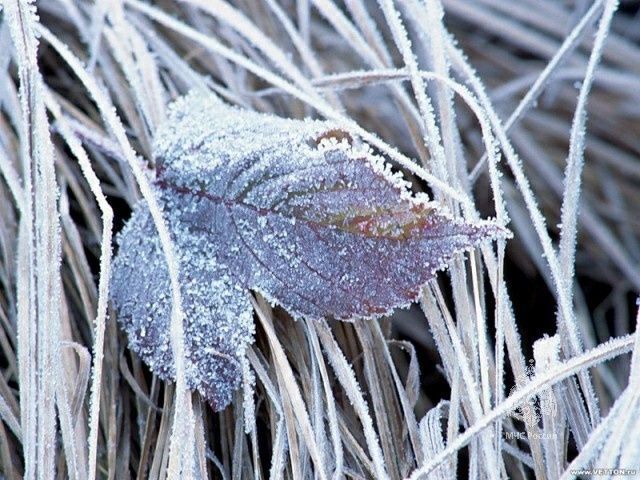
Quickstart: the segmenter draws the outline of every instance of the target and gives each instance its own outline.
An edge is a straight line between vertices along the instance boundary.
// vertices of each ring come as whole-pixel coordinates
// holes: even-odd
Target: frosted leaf
[[[211,347],[239,360],[252,337],[251,314],[245,291],[255,289],[297,317],[347,319],[376,317],[415,300],[422,286],[457,253],[506,232],[492,223],[465,224],[450,219],[423,196],[413,196],[400,176],[392,173],[386,163],[331,122],[284,119],[227,106],[211,95],[194,92],[176,101],[170,109],[169,119],[155,137],[156,172],[155,188],[178,253],[186,316],[187,381],[221,409],[241,379],[240,365],[218,355],[208,356],[196,349]],[[168,345],[170,302],[168,277],[155,231],[146,206],[140,205],[120,238],[120,252],[114,267],[113,298],[133,349],[143,356],[155,372],[168,379],[172,373],[171,351]]]
[[[251,306],[242,287],[232,281],[225,268],[201,253],[205,243],[201,237],[174,231],[180,268],[180,281],[184,312],[185,366],[187,383],[190,388],[199,390],[217,411],[230,403],[232,396],[242,379],[241,359],[248,344],[252,342],[254,329]],[[139,204],[130,220],[119,237],[119,252],[114,262],[111,295],[120,322],[128,336],[130,348],[140,356],[159,377],[166,380],[175,379],[174,361],[170,341],[171,301],[169,276],[161,245],[151,216],[145,204]]]

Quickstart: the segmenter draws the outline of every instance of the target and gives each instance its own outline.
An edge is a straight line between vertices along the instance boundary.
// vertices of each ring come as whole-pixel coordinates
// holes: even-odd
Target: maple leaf
[[[415,301],[423,285],[457,253],[469,249],[483,241],[506,235],[507,231],[490,222],[471,224],[456,221],[439,211],[424,195],[411,193],[406,182],[376,155],[331,122],[286,119],[227,106],[211,94],[192,93],[174,102],[164,127],[155,136],[156,177],[154,187],[172,236],[180,267],[180,281],[185,313],[186,376],[189,387],[200,391],[217,410],[226,407],[240,381],[240,361],[253,337],[252,309],[246,291],[255,290],[296,317],[349,319],[378,317]],[[168,271],[148,207],[141,203],[119,237],[119,254],[115,260],[111,296],[121,324],[128,334],[130,345],[162,379],[173,379],[174,369],[169,337],[171,302]]]

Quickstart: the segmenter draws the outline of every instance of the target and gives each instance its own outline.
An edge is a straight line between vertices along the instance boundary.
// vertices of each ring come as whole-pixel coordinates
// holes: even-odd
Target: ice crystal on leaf
[[[457,253],[505,233],[493,223],[464,224],[440,212],[424,196],[411,194],[406,183],[364,145],[359,145],[333,122],[285,119],[228,106],[210,94],[192,93],[174,102],[164,127],[156,135],[156,192],[171,233],[180,265],[180,281],[185,311],[185,349],[188,386],[200,391],[218,410],[226,406],[241,380],[241,359],[253,336],[252,310],[246,292],[255,289],[296,317],[348,319],[377,317],[415,300],[422,286]],[[160,243],[146,204],[139,204],[119,238],[119,252],[114,265],[112,299],[131,346],[161,378],[170,379],[174,373],[169,334],[171,303],[168,273]]]

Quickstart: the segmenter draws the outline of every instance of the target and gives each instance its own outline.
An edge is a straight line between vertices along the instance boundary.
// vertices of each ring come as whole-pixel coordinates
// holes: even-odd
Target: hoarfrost
[[[242,378],[241,362],[246,348],[253,338],[252,310],[245,291],[255,289],[297,317],[349,319],[377,317],[415,300],[422,286],[458,252],[507,233],[492,223],[467,224],[455,221],[440,211],[422,195],[413,197],[406,182],[366,146],[356,146],[348,134],[330,122],[289,120],[227,106],[210,94],[192,93],[174,102],[164,127],[156,135],[155,153],[157,169],[154,185],[174,241],[180,265],[180,276],[185,312],[185,343],[188,386],[198,390],[218,409],[226,407]],[[170,302],[168,274],[162,252],[147,206],[140,203],[119,238],[120,250],[114,264],[112,299],[131,346],[161,378],[171,379],[174,372],[169,342]]]

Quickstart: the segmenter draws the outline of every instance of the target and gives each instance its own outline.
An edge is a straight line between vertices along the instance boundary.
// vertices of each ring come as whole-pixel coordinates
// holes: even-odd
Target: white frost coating
[[[39,32],[72,69],[90,93],[107,125],[117,140],[138,183],[142,194],[149,206],[149,210],[157,229],[153,232],[158,235],[167,265],[171,288],[172,316],[171,326],[172,334],[172,348],[176,351],[177,383],[177,395],[180,399],[176,411],[181,413],[187,420],[183,422],[174,422],[169,463],[169,471],[176,473],[176,463],[181,463],[182,458],[189,464],[191,458],[183,458],[180,438],[192,438],[193,413],[190,397],[182,394],[185,390],[185,384],[183,336],[183,314],[178,283],[178,265],[173,250],[168,231],[148,181],[137,161],[136,155],[129,143],[123,126],[118,117],[112,104],[95,81],[82,66],[80,61],[70,52],[69,48],[44,27],[40,25]],[[96,436],[91,436],[90,441],[90,470],[94,467],[96,447]]]
[[[255,375],[246,356],[243,355],[241,359],[242,373],[243,397],[244,429],[246,434],[252,434],[255,430],[255,408],[254,393],[256,380]]]
[[[621,337],[617,337],[594,348],[580,355],[560,363],[557,367],[536,376],[529,382],[512,394],[480,419],[475,422],[433,458],[412,472],[406,480],[419,480],[430,474],[433,470],[466,445],[492,423],[510,414],[520,404],[528,398],[544,388],[548,388],[581,371],[609,360],[632,350],[635,336],[628,335]]]
[[[242,377],[240,359],[253,337],[253,323],[250,305],[242,293],[242,289],[230,281],[228,273],[199,253],[208,247],[203,239],[182,233],[181,241],[176,242],[176,253],[182,268],[180,281],[184,300],[185,370],[188,388],[199,390],[215,408],[222,408],[228,404]],[[111,295],[118,312],[119,319],[128,335],[130,347],[143,358],[154,372],[164,379],[174,379],[175,369],[170,341],[171,298],[169,292],[169,279],[158,237],[154,232],[153,222],[145,204],[140,206],[120,237],[120,251],[114,263]]]
[[[614,14],[618,6],[618,0],[608,0],[605,5],[585,74],[584,82],[581,87],[571,129],[570,145],[565,172],[564,183],[563,201],[561,209],[561,227],[558,257],[560,266],[564,275],[559,287],[564,289],[566,298],[571,302],[573,297],[573,280],[575,268],[575,252],[577,240],[577,230],[579,203],[583,170],[587,113],[587,101],[595,75],[595,71],[600,60],[605,40],[610,29]],[[576,320],[572,317],[564,320],[569,336],[568,340],[574,354],[580,353],[583,349]],[[596,424],[599,419],[599,412],[590,412],[593,417],[591,422]]]
[[[269,83],[288,93],[309,105],[328,118],[335,120],[360,136],[365,140],[386,154],[404,168],[426,181],[433,187],[437,188],[450,197],[460,202],[467,208],[472,208],[473,203],[467,196],[462,194],[431,174],[394,148],[360,126],[348,117],[341,114],[318,97],[310,92],[304,92],[283,79],[221,44],[212,37],[202,34],[158,9],[137,0],[127,0],[128,6],[142,13],[157,22],[179,33],[236,64],[255,74]],[[321,13],[338,29],[340,25],[333,23],[338,20],[348,22],[341,11],[330,2],[323,1],[315,3]],[[403,104],[410,109],[410,102],[403,90],[392,87],[403,100]],[[323,11],[324,6],[331,9]]]
[[[443,418],[447,418],[443,413],[443,409],[445,414],[449,412],[450,404],[448,401],[440,401],[434,408],[430,409],[420,422],[419,426],[419,430],[424,457],[429,460],[445,449],[445,439],[443,438],[442,425]],[[444,464],[436,468],[429,476],[439,480],[444,480],[456,478],[456,474],[455,469],[452,469],[452,464]]]
[[[251,308],[243,294],[246,289],[258,290],[297,317],[350,319],[377,317],[414,301],[423,285],[455,255],[486,240],[507,235],[505,231],[487,221],[473,225],[456,222],[436,208],[424,195],[413,197],[407,183],[365,145],[352,147],[349,135],[331,122],[290,120],[229,107],[208,93],[194,92],[178,100],[169,108],[169,119],[156,135],[155,153],[157,169],[154,187],[166,217],[180,262],[182,291],[185,301],[185,342],[188,385],[201,391],[218,408],[224,408],[241,379],[239,363],[253,335]],[[173,376],[167,330],[169,299],[166,272],[146,205],[141,204],[120,238],[120,253],[114,265],[113,299],[133,348],[165,379]]]

